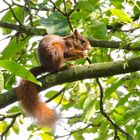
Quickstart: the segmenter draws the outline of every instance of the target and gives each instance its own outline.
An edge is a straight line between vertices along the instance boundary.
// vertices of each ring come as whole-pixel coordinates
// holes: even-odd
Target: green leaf
[[[54,138],[48,134],[46,133],[40,133],[42,134],[38,134],[41,136],[42,140],[54,140]]]
[[[39,0],[30,0],[31,3],[36,4],[37,4],[37,1]]]
[[[8,113],[16,113],[20,111],[19,107],[15,106],[14,106],[8,110]]]
[[[40,23],[40,24],[46,28],[48,33],[51,34],[53,34],[64,35],[68,33],[69,29],[68,23],[65,17],[61,14],[57,12],[53,13],[45,19],[46,18],[41,18]]]
[[[139,132],[140,132],[140,122],[137,122],[136,127],[136,131]]]
[[[76,103],[74,105],[75,108],[79,109],[83,109],[83,105],[85,101],[86,97],[79,97],[81,98],[77,101],[76,99]]]
[[[4,73],[3,72],[4,78],[4,83],[5,81],[4,86],[4,88],[6,89],[10,89],[14,86],[13,85],[16,81],[15,75],[14,75],[10,73],[6,73],[8,72]]]
[[[118,125],[122,125],[124,121],[123,115],[118,113],[113,113],[114,119],[115,121]]]
[[[73,136],[75,140],[85,140],[83,136],[83,134],[80,130],[78,133],[75,133],[71,136]],[[77,131],[79,130],[78,128]]]
[[[131,124],[128,124],[125,128],[126,132],[128,132],[130,134],[134,134],[134,130],[135,126]]]
[[[101,124],[99,131],[99,133],[98,140],[105,140],[107,135],[108,129],[107,130],[108,126],[108,122],[107,121],[103,121]]]
[[[12,127],[12,130],[17,134],[19,134],[20,131],[19,126],[17,122],[15,122]]]
[[[94,115],[96,111],[96,107],[97,99],[93,97],[95,96],[90,95],[85,101],[83,105],[83,114],[84,120],[85,122],[89,122],[89,121],[93,115]]]
[[[27,45],[30,38],[31,37],[28,37],[22,41],[20,37],[19,36],[18,43],[15,36],[14,39],[13,37],[7,47],[3,50],[2,55],[0,58],[1,59],[8,59],[12,57],[23,48],[27,46],[25,45]]]
[[[110,87],[107,88],[104,93],[105,97],[109,97],[114,91],[116,91],[117,88],[122,85],[124,81],[121,79],[111,84]]]
[[[120,99],[119,100],[118,105],[117,103],[118,106],[123,105],[128,101],[128,99],[131,95],[132,94],[128,94],[126,95]]]
[[[29,131],[33,131],[35,129],[35,125],[33,124],[32,124],[26,129]]]
[[[54,101],[54,102],[62,104],[63,104],[63,105],[68,103],[67,99],[65,97],[64,98],[62,94],[61,94],[55,98]],[[48,91],[46,95],[45,96],[45,97],[50,98],[57,94],[59,91],[51,90],[49,91]],[[62,102],[61,100],[63,98]],[[59,102],[61,101],[61,103]]]
[[[134,10],[134,14],[137,15],[138,14],[139,16],[140,8],[140,1],[138,1],[135,3]]]
[[[97,0],[87,0],[89,1],[85,0],[81,0],[83,1],[79,1],[77,8],[91,12],[95,9],[95,5],[97,1],[98,2]],[[85,5],[86,5],[86,6],[85,7]]]
[[[140,140],[140,132],[137,132],[135,136],[135,140]]]
[[[107,30],[106,26],[103,22],[97,21],[93,21],[91,27],[91,32],[96,39],[105,39],[107,34]]]
[[[7,10],[6,14],[2,17],[1,21],[15,23],[18,21],[13,17],[13,15],[10,10]],[[23,8],[19,7],[16,7],[12,8],[13,11],[16,16],[16,17],[20,22],[22,20],[23,14]],[[4,28],[2,29],[4,34],[8,34],[11,33],[12,30]]]
[[[4,121],[0,123],[0,134],[2,132],[7,128],[8,124],[8,123]]]
[[[138,106],[134,106],[130,109],[124,114],[124,119],[126,122],[130,120],[136,118],[134,117],[139,117],[140,113],[140,105],[136,105]]]
[[[3,75],[0,69],[0,92],[1,92],[4,86],[4,80]]]
[[[140,41],[138,41],[133,43],[129,46],[133,48],[140,46]]]
[[[89,3],[93,5],[96,5],[98,2],[98,0],[88,0]]]
[[[132,21],[132,18],[128,17],[128,15],[124,12],[121,10],[117,9],[113,8],[115,9],[110,9],[111,12],[113,16],[117,16],[121,22],[128,23],[132,23],[133,19]]]
[[[119,9],[123,7],[122,2],[125,0],[121,0],[113,1],[115,0],[110,0],[111,4],[113,4],[116,8],[120,8]]]
[[[21,77],[26,80],[30,81],[39,85],[41,85],[39,81],[36,80],[36,79],[31,72],[26,69],[25,68],[25,67],[20,65],[17,63],[13,61],[4,60],[0,60],[0,67],[1,67],[11,72],[16,75]]]
[[[51,90],[47,92],[45,96],[45,97],[50,98],[55,95],[58,91],[54,90]]]
[[[14,18],[13,17],[13,16],[10,10],[8,10],[6,14],[2,17],[1,21],[10,22],[14,23],[18,21]],[[22,19],[22,8],[20,7],[16,7],[12,8],[12,9],[17,18],[20,20]]]

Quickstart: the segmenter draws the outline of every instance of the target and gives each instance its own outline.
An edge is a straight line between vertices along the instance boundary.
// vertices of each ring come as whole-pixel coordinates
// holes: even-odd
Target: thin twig
[[[108,115],[105,111],[103,107],[103,88],[99,80],[99,78],[95,78],[100,90],[100,111],[105,118],[114,126],[114,133],[115,131],[114,140],[115,140],[119,139],[117,133],[118,133],[117,129],[118,130],[122,133],[127,136],[128,139],[133,140],[132,136],[128,133],[126,132],[115,123]],[[88,56],[87,59],[87,60],[90,65],[92,63],[90,59],[89,58]]]
[[[5,129],[1,135],[1,140],[3,140],[4,136],[6,137],[6,136],[8,132],[15,122],[17,117],[19,114],[19,113],[15,115],[12,117],[12,120],[8,127]]]
[[[114,140],[117,140],[118,138],[118,133],[117,128],[118,126],[113,122],[104,110],[103,105],[103,89],[101,84],[98,77],[97,79],[96,77],[96,81],[100,89],[100,110],[103,116],[105,116],[108,121],[114,126],[114,130],[115,134],[114,136]],[[116,126],[117,126],[117,127],[116,127]]]
[[[62,96],[59,102],[56,107],[57,108],[61,103],[63,99],[65,92],[64,93],[65,89],[62,93]]]
[[[24,24],[25,16],[26,7],[27,3],[26,0],[24,2],[24,3],[22,15],[23,15],[22,20],[22,24]]]
[[[62,119],[71,119],[69,120],[76,118],[77,118],[77,119],[82,117],[82,114],[78,114],[80,115],[77,115],[69,117],[65,117]]]
[[[9,35],[1,39],[0,40],[1,41],[2,41],[6,39],[12,38],[13,36],[14,35]]]
[[[46,101],[46,103],[50,102],[51,101],[57,97],[65,91],[65,87],[62,88],[62,89],[53,96]]]
[[[53,5],[56,10],[57,8],[57,11],[63,15],[64,16],[65,16],[68,22],[70,28],[73,33],[73,28],[71,22],[70,21],[70,17],[69,17],[73,11],[74,11],[76,7],[71,11],[70,12],[69,14],[67,11],[67,9],[65,0],[63,0],[64,7],[64,11],[66,12],[61,11],[52,0],[49,1],[53,4]]]
[[[103,107],[103,89],[101,84],[98,78],[96,78],[96,81],[99,87],[100,91],[100,110],[102,114],[114,127],[115,134],[114,139],[115,140],[119,139],[117,135],[117,130],[119,130],[122,134],[126,135],[127,138],[131,140],[134,140],[131,135],[118,126],[108,115],[105,111]]]
[[[73,134],[83,131],[91,126],[94,127],[101,125],[99,124],[88,124],[87,126],[83,127],[83,128],[78,130],[72,131],[68,134],[63,135],[59,136],[55,136],[55,139],[61,138],[73,135]]]
[[[64,12],[59,9],[52,0],[49,1],[53,4],[54,8],[58,10],[62,15],[66,16]]]
[[[21,112],[16,112],[18,113],[12,113],[4,115],[0,114],[1,118],[0,116],[0,121],[2,121],[8,118],[13,118],[18,116],[21,115]]]
[[[31,8],[29,2],[27,3],[28,7],[29,18],[31,26],[33,26],[33,17],[31,12]]]
[[[18,25],[22,25],[18,18],[16,16],[12,8],[13,4],[11,5],[5,0],[2,1],[4,2],[8,5],[11,12],[16,21],[20,24]]]
[[[69,16],[75,11],[78,4],[78,2],[76,2],[73,9],[68,13],[68,17]]]
[[[73,33],[73,28],[71,23],[70,20],[70,16],[69,18],[70,15],[67,11],[66,3],[65,0],[63,0],[64,7],[65,13],[65,17],[66,17],[70,28]]]
[[[46,7],[44,7],[40,8],[31,6],[30,8],[34,10],[38,11],[42,10],[40,11],[49,11],[50,9]],[[13,5],[23,8],[24,8],[24,5],[22,5],[18,3],[17,3],[14,1],[12,1]],[[27,9],[28,11],[28,6]]]
[[[103,115],[104,116],[105,116],[110,123],[113,124],[114,128],[115,136],[114,135],[114,140],[118,139],[117,138],[117,128],[115,127],[116,125],[115,124],[109,117],[106,113],[103,108],[103,89],[99,80],[99,78],[96,78],[96,81],[100,89],[100,110]],[[87,60],[89,64],[92,64],[91,59],[90,61],[89,57],[87,57]]]
[[[0,11],[0,13],[2,13],[9,9],[9,8],[10,7],[6,8]]]

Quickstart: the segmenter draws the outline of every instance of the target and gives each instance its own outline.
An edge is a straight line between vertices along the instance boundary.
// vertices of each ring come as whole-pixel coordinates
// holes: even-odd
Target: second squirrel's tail
[[[37,123],[37,124],[45,126],[49,126],[52,127],[55,123],[57,120],[57,115],[55,111],[51,109],[43,102],[41,100],[38,95],[38,91],[34,83],[30,82],[31,81],[22,80],[21,81],[16,91],[18,100],[22,101],[21,102],[21,104],[27,114],[34,118]]]

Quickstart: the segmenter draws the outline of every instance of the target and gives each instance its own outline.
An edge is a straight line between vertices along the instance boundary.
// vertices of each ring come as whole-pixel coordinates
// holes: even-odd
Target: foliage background
[[[114,61],[124,60],[124,70],[127,66],[127,58],[139,56],[140,46],[140,21],[139,17],[140,13],[140,0],[120,0],[116,1],[112,0],[58,0],[54,1],[50,0],[32,0],[28,1],[18,0],[4,0],[1,2],[5,3],[6,7],[0,11],[3,16],[1,17],[0,24],[2,34],[1,41],[7,39],[7,44],[0,54],[0,65],[2,68],[0,75],[0,88],[3,92],[0,95],[0,100],[4,102],[4,97],[5,91],[9,92],[17,83],[17,76],[21,76],[21,77],[39,84],[33,76],[26,69],[39,65],[36,51],[39,41],[44,34],[50,34],[67,35],[74,29],[78,29],[85,37],[90,38],[92,45],[92,49],[87,53],[91,63],[100,63]],[[55,107],[59,113],[61,113],[62,118],[56,127],[56,131],[54,132],[47,128],[43,128],[33,125],[31,121],[25,118],[17,104],[10,105],[0,113],[0,129],[1,139],[9,138],[14,135],[16,137],[26,135],[26,139],[41,139],[45,140],[62,139],[69,139],[82,140],[86,139],[95,140],[106,140],[117,139],[124,140],[131,139],[140,140],[140,89],[139,85],[140,81],[140,75],[137,71],[125,74],[109,76],[107,75],[99,79],[98,77],[69,83],[63,83],[62,85],[46,90],[42,95],[43,100],[52,99],[52,96],[58,95],[52,100],[50,105]],[[89,65],[87,60],[79,59],[71,63],[75,65]],[[2,43],[0,47],[4,47]],[[106,69],[107,65],[102,69]],[[24,131],[24,134],[20,134]]]

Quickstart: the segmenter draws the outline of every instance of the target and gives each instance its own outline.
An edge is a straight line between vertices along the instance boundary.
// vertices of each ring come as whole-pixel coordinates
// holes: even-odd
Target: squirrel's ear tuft
[[[80,34],[75,28],[74,33],[75,37],[79,37],[80,35]]]

